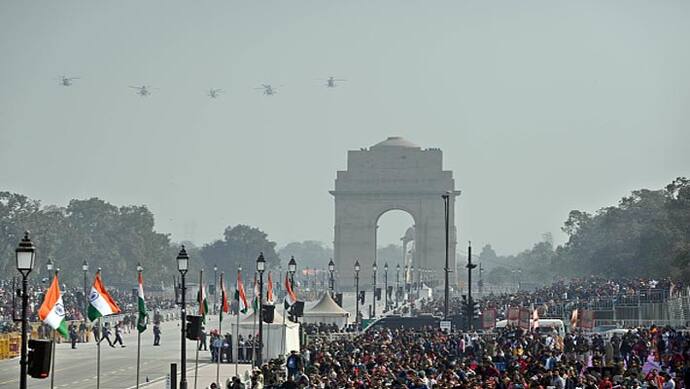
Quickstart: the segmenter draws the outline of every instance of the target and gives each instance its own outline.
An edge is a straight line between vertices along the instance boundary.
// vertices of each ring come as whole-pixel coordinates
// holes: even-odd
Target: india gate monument
[[[334,191],[330,191],[335,200],[334,259],[340,287],[350,289],[354,284],[354,264],[357,259],[361,266],[359,277],[361,286],[370,285],[373,277],[372,265],[377,259],[377,245],[376,238],[379,218],[388,211],[399,210],[409,213],[414,221],[414,225],[401,239],[404,247],[401,256],[408,254],[404,264],[427,270],[426,279],[442,283],[445,263],[445,215],[443,194],[450,193],[449,208],[449,269],[455,271],[456,229],[454,219],[455,199],[461,192],[456,190],[452,172],[443,170],[441,149],[435,148],[423,148],[401,137],[391,137],[366,149],[348,151],[347,170],[337,172]],[[450,285],[455,285],[457,276],[454,272],[450,274]],[[378,263],[380,278],[382,274],[383,263]]]

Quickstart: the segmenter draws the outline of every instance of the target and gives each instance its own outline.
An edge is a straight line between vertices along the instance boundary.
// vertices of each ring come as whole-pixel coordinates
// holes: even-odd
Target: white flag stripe
[[[65,315],[63,301],[61,295],[56,303],[49,312],[45,319],[43,321],[47,324],[52,328],[55,329],[59,328],[63,320]]]
[[[95,288],[92,288],[91,295],[92,293],[92,299],[95,295],[95,299],[91,300],[90,304],[99,311],[102,316],[110,315],[114,313],[110,305],[105,298],[102,297]]]

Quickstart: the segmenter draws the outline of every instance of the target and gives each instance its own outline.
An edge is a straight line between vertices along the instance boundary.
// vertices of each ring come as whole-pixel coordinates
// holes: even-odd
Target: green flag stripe
[[[60,324],[56,331],[62,335],[65,339],[69,339],[69,334],[67,322],[64,319]]]
[[[102,316],[101,312],[92,305],[90,304],[87,311],[87,315],[90,321],[94,321],[100,317],[102,317]]]
[[[146,330],[147,326],[147,321],[148,315],[146,306],[145,301],[141,298],[139,296],[138,301],[138,306],[139,316],[137,322],[137,328],[140,333]]]

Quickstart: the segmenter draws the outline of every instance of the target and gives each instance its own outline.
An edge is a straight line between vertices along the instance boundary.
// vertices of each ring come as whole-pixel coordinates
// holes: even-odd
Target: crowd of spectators
[[[496,308],[499,320],[506,317],[508,307],[538,307],[540,311],[547,313],[566,306],[570,309],[575,308],[583,308],[599,304],[609,304],[614,301],[621,303],[626,301],[635,302],[639,301],[662,302],[670,296],[683,290],[684,286],[678,282],[672,282],[669,278],[657,280],[649,279],[624,279],[612,280],[594,276],[583,278],[576,278],[557,281],[549,285],[533,290],[520,290],[509,293],[475,296],[474,300],[479,302],[482,309],[489,308]],[[443,299],[429,299],[422,301],[421,305],[415,309],[414,313],[420,313],[438,315],[443,315]],[[450,305],[450,315],[461,313],[461,298],[452,298]]]
[[[411,329],[395,329],[379,328],[345,337],[313,337],[300,353],[291,353],[287,360],[274,360],[253,372],[246,388],[278,387],[283,388],[346,388],[351,389],[388,388],[424,389],[443,388],[497,388],[501,389],[546,388],[562,389],[655,388],[663,389],[690,388],[690,333],[684,329],[658,326],[640,327],[616,330],[612,333],[595,333],[576,328],[562,335],[555,331],[534,332],[509,325],[489,332],[462,331],[444,332],[437,328]],[[550,303],[555,305],[567,301],[593,301],[657,290],[666,297],[677,287],[666,280],[621,280],[615,281],[589,278],[555,283],[549,287],[511,294],[486,296],[480,299],[484,307],[525,306]],[[418,304],[414,311],[436,314],[442,312],[443,300],[437,299]],[[460,310],[460,299],[451,301],[452,313]],[[226,382],[228,388],[244,387],[236,380]]]
[[[273,368],[275,361],[254,372],[255,379],[247,387],[320,388],[412,388],[416,389],[451,388],[498,388],[505,389],[532,388],[582,388],[589,389],[612,388],[673,388],[690,387],[690,337],[685,333],[669,328],[658,327],[631,329],[621,336],[615,335],[609,339],[582,333],[569,334],[562,338],[555,333],[542,336],[517,328],[509,327],[490,335],[457,332],[449,334],[437,329],[427,328],[422,330],[400,329],[396,330],[384,329],[366,332],[353,338],[334,341],[319,338],[304,348],[294,369],[286,362],[288,374],[285,380],[280,379],[281,371]]]

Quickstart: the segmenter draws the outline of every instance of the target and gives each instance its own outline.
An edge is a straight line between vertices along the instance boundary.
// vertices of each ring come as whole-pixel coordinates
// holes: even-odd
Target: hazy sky
[[[659,188],[678,176],[690,173],[690,1],[455,1],[170,1],[4,1],[0,2],[0,189],[20,192],[49,204],[65,204],[70,199],[97,196],[116,204],[147,204],[157,217],[157,228],[177,239],[200,243],[219,237],[225,225],[243,223],[259,226],[281,245],[297,240],[333,241],[333,200],[327,191],[333,188],[336,171],[346,169],[346,150],[368,147],[392,135],[400,135],[424,147],[440,147],[444,153],[444,168],[454,171],[457,187],[463,191],[456,208],[460,241],[491,242],[500,254],[525,249],[549,230],[561,242],[560,227],[571,209],[593,210],[614,203],[631,190],[642,187]],[[396,242],[410,218],[385,216],[379,243]],[[149,98],[140,98],[128,85],[149,84],[157,88]],[[261,83],[284,85],[275,96],[265,97],[255,88]],[[319,80],[331,75],[349,80],[335,89],[325,89]],[[62,74],[82,77],[71,87],[61,87],[56,78]],[[205,95],[211,86],[228,92],[214,101]]]

